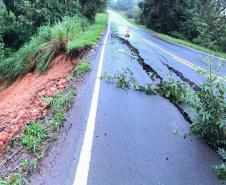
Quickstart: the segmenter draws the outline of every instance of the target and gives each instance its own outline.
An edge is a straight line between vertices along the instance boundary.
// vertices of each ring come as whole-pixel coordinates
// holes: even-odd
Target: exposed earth
[[[2,151],[7,143],[11,140],[12,137],[22,129],[24,125],[31,123],[40,118],[45,116],[47,111],[47,106],[43,102],[43,97],[48,96],[54,96],[58,92],[64,90],[67,84],[67,78],[69,74],[74,68],[77,62],[67,59],[64,55],[60,55],[54,59],[50,66],[48,71],[44,74],[42,76],[38,70],[31,73],[29,73],[25,76],[19,79],[10,86],[5,88],[0,91],[0,151]]]

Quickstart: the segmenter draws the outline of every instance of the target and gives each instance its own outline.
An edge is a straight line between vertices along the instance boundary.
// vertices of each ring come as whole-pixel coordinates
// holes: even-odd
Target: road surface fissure
[[[142,66],[144,71],[148,74],[153,81],[154,81],[159,78],[160,82],[163,82],[163,78],[149,65],[145,63],[145,61],[140,55],[139,50],[132,45],[129,41],[129,40],[119,36],[117,33],[114,33],[110,35],[112,36],[112,37],[121,41],[121,43],[126,45],[130,50],[133,56],[137,59],[138,63]],[[200,90],[200,87],[196,84],[188,79],[184,77],[184,75],[180,72],[169,66],[169,65],[162,62],[163,64],[167,66],[168,70],[173,72],[178,76],[179,76],[181,80],[189,84],[195,90]],[[188,113],[181,107],[177,104],[172,102],[173,104],[178,110],[184,118],[184,119],[190,123],[192,123],[191,119]]]
[[[163,80],[161,76],[149,65],[146,63],[145,62],[145,61],[141,56],[138,49],[133,46],[128,40],[122,37],[120,37],[117,33],[113,33],[115,34],[112,34],[112,37],[117,39],[121,41],[121,43],[125,44],[129,49],[134,57],[142,67],[143,69],[154,82],[157,78],[158,79],[161,81]]]

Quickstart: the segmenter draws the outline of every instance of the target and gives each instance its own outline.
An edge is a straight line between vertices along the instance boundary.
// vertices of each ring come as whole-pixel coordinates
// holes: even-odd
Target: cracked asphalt
[[[194,137],[184,137],[189,131],[189,124],[174,105],[167,100],[159,96],[149,96],[132,90],[128,91],[115,88],[112,84],[108,84],[101,80],[99,98],[97,109],[93,140],[87,180],[87,185],[215,185],[222,184],[215,175],[211,167],[220,162],[216,154],[210,147],[200,140]],[[209,69],[204,65],[202,60],[209,55],[188,48],[167,42],[147,33],[139,28],[132,25],[116,13],[110,11],[109,23],[110,25],[110,33],[107,39],[106,45],[101,44],[97,47],[96,51],[92,51],[90,58],[93,68],[90,74],[86,76],[79,86],[76,100],[62,129],[59,138],[54,144],[48,152],[48,156],[41,162],[41,166],[34,175],[31,176],[30,183],[36,185],[73,185],[83,143],[96,77],[99,62],[102,49],[105,47],[105,51],[103,61],[103,73],[115,74],[123,68],[129,68],[134,74],[140,84],[145,84],[153,80],[148,73],[156,73],[162,78],[166,78],[169,73],[177,80],[187,81],[189,83],[199,84],[205,80],[205,78],[193,70],[189,62],[206,70]],[[116,33],[123,38],[128,29],[131,35],[128,42],[131,46],[121,41],[115,37]],[[135,48],[144,64],[135,57],[131,57],[134,53]],[[220,72],[216,74],[223,77],[226,73],[226,67]],[[211,57],[216,63],[221,59],[214,57]]]

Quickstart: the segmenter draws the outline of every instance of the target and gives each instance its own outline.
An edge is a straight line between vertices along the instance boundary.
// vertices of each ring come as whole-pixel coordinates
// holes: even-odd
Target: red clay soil
[[[60,55],[53,60],[48,71],[44,75],[40,75],[38,70],[32,73],[30,73],[14,82],[11,86],[0,91],[0,154],[7,144],[12,138],[15,134],[19,132],[24,126],[35,121],[40,118],[46,115],[48,107],[43,103],[43,97],[48,96],[54,96],[56,93],[65,89],[67,84],[67,79],[68,75],[73,69],[77,61],[67,61],[63,55]]]

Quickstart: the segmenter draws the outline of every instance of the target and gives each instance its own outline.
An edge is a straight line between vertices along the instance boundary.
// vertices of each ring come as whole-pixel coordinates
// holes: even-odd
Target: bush
[[[83,75],[87,72],[91,70],[91,64],[88,62],[83,62],[81,63],[77,66],[77,67],[75,71],[76,77],[79,77]]]
[[[208,82],[201,86],[201,90],[194,95],[193,96],[192,108],[195,109],[194,122],[192,125],[191,130],[193,134],[200,136],[206,140],[208,144],[209,144],[215,148],[220,147],[226,147],[226,128],[225,130],[226,122],[226,104],[224,98],[224,89],[225,91],[223,84],[214,82],[215,81],[208,81]]]
[[[186,94],[186,90],[188,87],[185,83],[181,82],[176,82],[171,78],[170,78],[166,80],[168,81],[161,81],[158,85],[157,83],[157,88],[155,90],[157,93],[170,100],[172,103],[179,104],[183,102],[184,102]]]
[[[33,123],[33,124],[26,126],[24,131],[22,135],[21,136],[21,141],[24,146],[29,150],[33,152],[36,152],[39,148],[42,140],[46,138],[46,132],[43,126],[38,123]]]
[[[223,81],[218,79],[215,75],[213,75],[211,69],[209,75],[209,76],[207,81],[203,84],[199,86],[200,90],[196,92],[187,93],[187,103],[193,110],[194,117],[193,122],[191,129],[191,133],[199,136],[206,140],[208,144],[215,148],[221,147],[226,148],[226,112],[225,91],[226,89]]]

